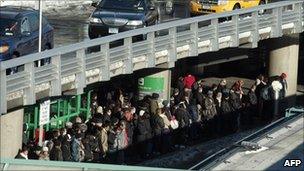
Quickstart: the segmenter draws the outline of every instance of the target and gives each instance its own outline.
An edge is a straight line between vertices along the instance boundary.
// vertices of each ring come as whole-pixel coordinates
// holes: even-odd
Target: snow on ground
[[[45,15],[52,16],[60,15],[61,16],[67,16],[65,17],[91,13],[90,6],[93,0],[43,0],[43,11]],[[18,6],[31,7],[37,9],[38,9],[39,0],[0,0],[0,6]]]
[[[201,160],[222,149],[229,146],[243,138],[257,131],[257,129],[252,129],[254,130],[250,130],[237,133],[221,138],[208,141],[201,144],[189,147],[186,148],[186,149],[171,153],[161,157],[143,162],[137,165],[155,167],[171,168],[186,169],[187,169]]]

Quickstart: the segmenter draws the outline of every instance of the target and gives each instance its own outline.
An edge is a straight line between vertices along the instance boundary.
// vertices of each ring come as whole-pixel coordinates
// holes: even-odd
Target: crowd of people
[[[249,125],[253,117],[267,117],[263,111],[270,101],[275,99],[284,98],[287,90],[286,73],[279,76],[268,78],[260,75],[247,93],[243,87],[244,83],[241,79],[228,88],[226,79],[221,80],[218,85],[206,86],[203,81],[197,81],[195,77],[190,74],[184,77],[180,77],[173,91],[171,98],[166,100],[160,100],[159,94],[146,95],[143,99],[138,99],[131,93],[127,94],[120,89],[106,93],[101,97],[97,93],[93,95],[91,103],[91,110],[92,116],[89,120],[85,120],[79,116],[75,118],[73,122],[67,122],[64,128],[52,131],[51,136],[47,137],[43,144],[39,147],[36,143],[31,142],[23,146],[15,158],[63,161],[107,163],[124,164],[134,158],[141,159],[146,159],[178,149],[183,148],[193,142],[209,136],[222,136],[240,130],[241,122]]]

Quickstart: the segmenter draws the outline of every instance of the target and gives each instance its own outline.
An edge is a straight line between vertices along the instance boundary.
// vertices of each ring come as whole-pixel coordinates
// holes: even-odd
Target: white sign
[[[40,114],[39,121],[39,125],[43,125],[49,123],[50,119],[50,100],[47,100],[40,104]]]

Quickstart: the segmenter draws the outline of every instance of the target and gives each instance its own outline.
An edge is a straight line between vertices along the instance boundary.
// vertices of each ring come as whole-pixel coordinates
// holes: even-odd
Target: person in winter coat
[[[83,147],[84,156],[84,160],[82,161],[87,162],[91,162],[93,159],[93,155],[92,148],[91,148],[89,136],[87,136],[81,140]]]
[[[165,114],[163,110],[164,109],[158,109],[157,111],[159,116],[161,117],[164,123],[164,126],[162,130],[161,141],[162,146],[161,147],[161,153],[165,153],[168,152],[169,149],[171,145],[170,130],[170,122],[168,118]]]
[[[214,100],[216,108],[217,114],[216,116],[215,114],[214,121],[216,134],[219,135],[221,134],[221,125],[223,124],[222,121],[222,90],[218,92],[217,91],[216,98]]]
[[[70,134],[67,134],[67,130],[66,128],[62,128],[61,130],[60,128],[60,137],[59,135],[58,139],[61,143],[61,147],[62,153],[63,161],[71,161],[71,147],[70,142],[71,144],[71,138]]]
[[[201,86],[197,89],[199,90],[194,93],[194,97],[197,101],[197,104],[201,105],[201,107],[204,101],[205,97],[205,95],[203,93],[203,89]]]
[[[217,94],[217,92],[223,93],[223,89],[224,91],[227,87],[227,82],[224,78],[223,81],[222,79],[217,87],[216,93],[214,94]]]
[[[256,80],[255,85],[256,83],[256,89],[255,91],[258,102],[258,115],[260,116],[264,116],[262,115],[264,108],[264,101],[265,101],[262,96],[262,90],[264,90],[267,86],[267,77],[266,79],[263,75],[259,75],[257,79]]]
[[[287,74],[283,73],[282,73],[279,78],[279,82],[281,83],[283,87],[281,91],[280,92],[279,98],[282,99],[286,97],[287,89],[288,91],[288,84],[286,78],[287,80]]]
[[[55,140],[54,142],[54,146],[50,152],[50,160],[59,161],[63,161],[61,146],[61,144],[59,140]]]
[[[153,140],[155,149],[155,153],[156,151],[157,153],[161,151],[161,135],[162,131],[165,126],[165,124],[163,120],[158,113],[159,113],[161,109],[159,108],[157,109],[155,114],[151,114],[151,122],[153,133],[153,137],[154,135]]]
[[[134,118],[130,108],[128,108],[124,110],[124,114],[122,115],[124,115],[122,120],[124,120],[126,125],[126,129],[128,136],[128,146],[131,146],[133,144],[133,140],[134,124]]]
[[[234,113],[233,114],[233,120],[234,124],[233,125],[234,131],[238,131],[240,127],[240,120],[242,116],[243,111],[241,110],[243,109],[242,94],[239,90],[238,92],[238,88],[234,87],[231,89],[230,96],[230,101],[233,108]]]
[[[109,128],[108,135],[108,155],[107,159],[108,163],[116,163],[118,150],[117,149],[117,136],[116,132],[119,122],[117,118],[113,118],[111,121],[111,124]]]
[[[150,113],[151,115],[156,114],[156,110],[160,107],[158,105],[158,101],[159,95],[157,93],[153,93],[152,96],[152,98],[150,100]]]
[[[125,149],[127,148],[128,144],[128,137],[126,129],[126,125],[125,121],[120,121],[120,123],[118,129],[116,131],[116,136],[115,143],[114,147],[117,147],[117,152],[118,150],[117,157],[117,164],[124,164],[125,162]]]
[[[170,107],[170,102],[168,100],[164,100],[162,103],[163,105],[163,109],[164,113],[167,117],[170,121],[172,117]]]
[[[107,122],[111,122],[111,120],[112,112],[110,108],[108,108],[107,110],[106,108],[105,114],[103,116],[103,123]]]
[[[190,124],[190,115],[186,108],[186,107],[183,102],[181,102],[176,109],[174,114],[179,124],[176,135],[175,134],[174,140],[175,140],[177,145],[185,145],[187,138],[188,128]]]
[[[215,104],[213,98],[213,93],[212,91],[208,91],[208,95],[205,99],[203,105],[202,104],[201,115],[202,121],[207,121],[213,119],[214,117],[217,113]]]
[[[99,143],[100,155],[100,161],[104,161],[108,152],[108,132],[110,128],[109,122],[105,122],[102,126],[98,136],[97,137]]]
[[[140,109],[139,114],[136,124],[137,139],[139,150],[140,156],[143,158],[145,158],[149,156],[151,152],[149,147],[151,147],[152,129],[150,123],[150,114],[143,110],[141,110]]]
[[[230,96],[228,91],[226,92],[224,92],[222,96],[223,96],[222,99],[221,106],[219,110],[221,114],[221,118],[222,122],[221,131],[222,129],[221,135],[225,135],[232,132],[231,125],[233,124],[232,121],[233,110],[232,106],[230,102]]]
[[[49,152],[48,147],[43,147],[41,153],[39,155],[39,160],[49,161],[50,160],[48,150]]]
[[[183,80],[184,86],[185,88],[190,89],[191,89],[193,84],[194,84],[196,80],[194,76],[190,74],[189,73],[186,77],[185,76]]]
[[[184,78],[183,77],[179,77],[178,79],[177,86],[177,90],[180,92],[182,92],[184,89],[185,88],[184,83]]]
[[[23,146],[22,149],[20,149],[18,153],[15,157],[15,159],[23,159],[28,160],[28,152],[29,152],[27,147],[25,146]]]
[[[84,152],[83,150],[84,148],[81,141],[82,137],[81,134],[77,134],[72,138],[71,151],[71,155],[72,161],[79,162],[83,160],[84,158]]]
[[[247,108],[245,114],[247,114],[246,119],[246,123],[250,124],[252,122],[252,118],[255,116],[257,116],[257,110],[258,112],[257,107],[258,101],[255,90],[256,90],[256,86],[254,85],[252,85],[251,89],[248,91],[246,101],[246,106]]]
[[[171,105],[172,106],[177,105],[181,102],[182,98],[182,94],[184,93],[180,93],[184,90],[180,91],[179,89],[175,88],[172,96],[171,97],[170,101]]]

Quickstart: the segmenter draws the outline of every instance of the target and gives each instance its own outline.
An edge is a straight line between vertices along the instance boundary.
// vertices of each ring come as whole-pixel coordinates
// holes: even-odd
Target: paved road
[[[55,16],[48,16],[49,20],[49,21],[54,28],[55,30],[55,35],[54,39],[55,43],[55,47],[66,45],[79,42],[88,39],[88,19],[90,15],[90,13],[95,9],[93,8],[87,7],[89,8],[84,8],[85,12],[82,12],[81,16],[76,14],[75,18],[71,16],[66,17],[66,13],[62,13]],[[172,16],[168,15],[165,14],[164,8],[162,4],[160,4],[159,9],[160,7],[161,14],[160,18],[161,22],[164,22],[177,19],[190,17],[189,16],[189,14],[187,5],[177,4],[175,6],[175,12]]]

